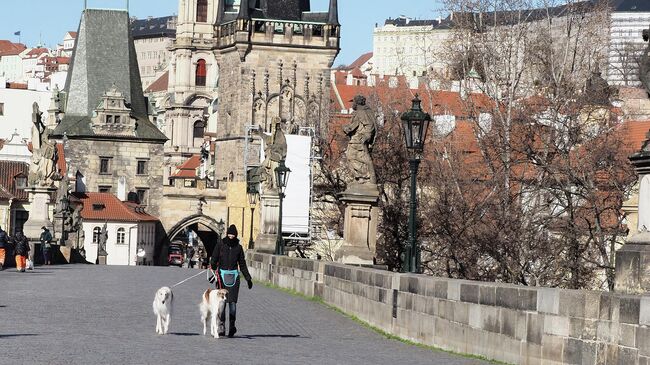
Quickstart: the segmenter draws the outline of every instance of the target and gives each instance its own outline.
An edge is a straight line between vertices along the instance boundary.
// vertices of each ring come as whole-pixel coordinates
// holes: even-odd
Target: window
[[[203,138],[204,136],[205,123],[202,121],[196,121],[194,124],[194,128],[193,137],[196,138]]]
[[[96,244],[99,243],[100,239],[101,232],[101,228],[99,227],[95,227],[93,230],[93,240],[92,242]]]
[[[184,187],[191,188],[195,188],[196,186],[196,180],[190,179],[185,179],[184,182]]]
[[[200,58],[197,62],[195,80],[195,85],[198,86],[206,86],[206,78],[207,72],[206,65],[206,61]]]
[[[106,115],[106,124],[112,124],[113,122],[113,116],[111,115]]]
[[[4,103],[0,103],[0,116],[3,116],[4,114]]]
[[[108,158],[100,158],[100,174],[109,174],[110,164],[110,159]]]
[[[114,116],[114,122],[115,124],[119,124],[120,122],[120,116],[116,116],[118,115]]]
[[[122,228],[122,227],[117,230],[117,244],[125,244],[125,236],[126,236],[125,232],[125,228]]]
[[[196,21],[199,22],[207,22],[207,16],[208,4],[207,0],[197,0],[197,12]]]
[[[149,189],[140,188],[136,191],[138,198],[138,200],[139,204],[143,205],[147,205],[147,190]]]
[[[145,175],[147,172],[147,161],[145,160],[138,160],[137,163],[137,175]]]
[[[112,186],[100,186],[98,187],[99,193],[111,193]]]

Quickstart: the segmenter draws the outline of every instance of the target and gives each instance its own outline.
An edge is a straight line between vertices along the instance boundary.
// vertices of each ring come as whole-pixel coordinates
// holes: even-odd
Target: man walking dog
[[[222,288],[228,291],[226,301],[221,304],[218,328],[218,332],[220,336],[225,335],[225,307],[227,302],[229,309],[229,326],[228,337],[233,337],[237,331],[235,326],[236,314],[236,305],[238,297],[240,283],[239,272],[243,275],[247,282],[249,290],[253,285],[252,279],[247,267],[243,247],[239,244],[238,233],[235,225],[231,225],[227,231],[227,235],[214,249],[210,262],[211,268],[214,270],[217,277],[216,282],[217,288]]]

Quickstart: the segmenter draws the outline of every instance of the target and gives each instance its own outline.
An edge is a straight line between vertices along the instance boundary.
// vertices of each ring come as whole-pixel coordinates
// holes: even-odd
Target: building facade
[[[65,154],[70,178],[76,179],[77,192],[93,192],[112,193],[124,202],[130,193],[137,194],[139,202],[153,215],[158,215],[162,196],[163,146],[167,139],[148,118],[148,106],[143,94],[134,45],[129,33],[129,19],[127,11],[111,10],[85,9],[82,15],[75,53],[64,91],[59,96],[58,108],[50,110],[51,118],[60,121],[51,135],[65,145]]]
[[[22,44],[13,42],[6,40],[0,40],[0,79],[4,79],[5,82],[23,82],[24,79],[22,57],[20,56],[26,52],[26,46]]]
[[[144,19],[136,19],[131,22],[131,32],[133,36],[143,88],[146,89],[163,74],[167,70],[171,56],[169,48],[172,44],[175,37],[176,29],[176,16],[168,16],[156,18],[151,17]]]
[[[639,65],[638,60],[646,46],[642,36],[643,30],[649,29],[650,19],[650,2],[643,0],[618,0],[613,6],[611,17],[609,40],[607,77],[610,85],[639,87],[641,84],[639,77]]]

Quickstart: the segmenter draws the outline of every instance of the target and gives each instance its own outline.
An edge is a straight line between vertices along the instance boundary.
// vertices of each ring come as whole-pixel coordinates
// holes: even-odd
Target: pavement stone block
[[[585,308],[586,298],[585,293],[581,291],[571,290],[561,290],[559,297],[559,314],[562,316],[570,317],[574,317],[585,318]]]
[[[549,315],[544,316],[544,326],[545,334],[557,336],[568,337],[569,335],[569,319],[568,317]]]
[[[620,324],[620,332],[619,345],[630,347],[636,347],[636,330],[638,326],[634,325],[624,324]]]
[[[640,305],[640,313],[639,324],[642,325],[646,326],[650,326],[650,296],[644,296],[641,298]]]
[[[518,309],[526,311],[537,311],[537,290],[519,289],[518,292]]]
[[[638,345],[639,350],[639,354],[642,356],[650,357],[650,328],[644,326],[636,328],[636,342]]]
[[[496,305],[504,308],[513,309],[519,309],[519,294],[517,288],[505,287],[496,287]]]
[[[460,301],[460,292],[461,282],[456,280],[452,280],[448,282],[447,295],[448,300]]]
[[[486,331],[494,333],[500,333],[501,327],[500,316],[499,311],[500,313],[501,308],[488,306],[481,306],[481,314],[482,324],[481,328]]]
[[[541,314],[531,313],[527,313],[527,325],[526,342],[533,344],[541,345],[544,332],[544,319],[545,315]]]
[[[544,365],[548,361],[562,363],[563,361],[564,348],[567,341],[567,339],[560,337],[549,335],[543,335],[542,340],[542,355]]]
[[[448,299],[448,293],[447,295],[448,289],[448,282],[446,281],[440,280],[435,282],[435,294],[434,294],[436,298],[444,299]]]

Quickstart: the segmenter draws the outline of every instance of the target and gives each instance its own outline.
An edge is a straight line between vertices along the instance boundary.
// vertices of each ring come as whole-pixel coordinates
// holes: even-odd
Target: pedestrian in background
[[[8,236],[4,230],[0,227],[0,271],[4,270],[4,266],[8,247]]]
[[[51,247],[52,235],[47,227],[43,226],[42,229],[43,230],[40,236],[40,240],[43,254],[44,265],[51,265],[51,253],[50,255]]]
[[[17,271],[21,272],[25,272],[26,266],[26,261],[29,254],[30,249],[28,240],[21,231],[20,231],[15,234],[14,240],[15,244],[15,251],[16,267]]]

